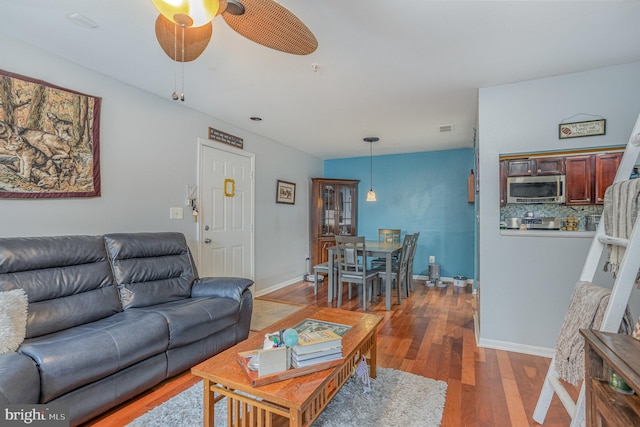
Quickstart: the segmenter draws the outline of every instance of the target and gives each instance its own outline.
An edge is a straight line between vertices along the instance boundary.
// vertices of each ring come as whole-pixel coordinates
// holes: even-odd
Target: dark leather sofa
[[[183,234],[168,233],[127,233],[98,236],[77,236],[0,238],[0,291],[23,288],[28,296],[28,315],[25,340],[16,352],[0,355],[0,404],[60,404],[67,408],[72,425],[80,424],[243,340],[248,336],[252,309],[251,280],[240,278],[199,278]]]

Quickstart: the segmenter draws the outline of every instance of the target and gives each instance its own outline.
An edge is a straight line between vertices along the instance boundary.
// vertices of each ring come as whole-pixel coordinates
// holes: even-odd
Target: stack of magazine
[[[342,336],[351,328],[348,326],[312,319],[306,319],[294,328],[299,334],[298,344],[292,347],[291,358],[291,363],[293,368],[300,368],[310,366],[317,363],[332,361],[342,358]]]

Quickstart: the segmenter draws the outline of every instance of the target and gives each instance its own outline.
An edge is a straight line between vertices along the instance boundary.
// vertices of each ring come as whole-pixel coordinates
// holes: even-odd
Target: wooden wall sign
[[[214,140],[231,145],[238,148],[243,149],[243,139],[239,137],[229,134],[213,128],[209,127],[209,132],[208,139]]]
[[[559,139],[601,135],[605,135],[605,126],[606,120],[602,119],[600,120],[587,121],[571,123],[563,123],[559,125]]]

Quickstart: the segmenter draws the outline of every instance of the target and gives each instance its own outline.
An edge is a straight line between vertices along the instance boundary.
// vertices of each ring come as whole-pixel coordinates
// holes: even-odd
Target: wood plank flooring
[[[448,382],[448,388],[442,423],[442,427],[461,426],[496,427],[507,426],[536,426],[532,416],[550,360],[542,357],[476,347],[473,318],[474,295],[451,285],[446,288],[427,287],[417,280],[411,297],[398,305],[395,300],[390,312],[385,311],[384,297],[368,309],[383,318],[378,335],[378,366],[397,369]],[[86,426],[109,427],[124,425],[159,404],[194,384],[199,379],[186,373],[160,384],[152,390],[89,422]],[[313,284],[301,282],[263,296],[262,299],[299,304],[336,307],[336,302],[328,303],[325,285],[321,285],[317,297],[313,293]],[[545,421],[544,427],[563,427],[569,425],[570,419],[557,397],[555,396]],[[345,292],[342,309],[361,311],[357,295],[350,301]],[[572,395],[577,397],[577,389],[571,389]],[[416,405],[420,405],[420,396],[416,396]]]

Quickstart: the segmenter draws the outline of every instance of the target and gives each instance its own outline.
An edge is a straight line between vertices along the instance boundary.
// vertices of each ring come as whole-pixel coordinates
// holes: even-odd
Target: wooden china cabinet
[[[585,337],[585,367],[586,423],[587,427],[603,427],[636,426],[640,425],[640,369],[640,342],[629,335],[603,332],[595,330],[583,329],[579,331]],[[614,383],[617,389],[610,386],[613,371],[618,378],[622,378],[628,387],[624,389],[618,384]],[[636,392],[628,391],[629,387]]]
[[[311,206],[310,211],[311,233],[311,266],[328,261],[328,248],[335,245],[335,235],[346,235],[353,236],[357,235],[357,187],[360,180],[317,178],[312,178]]]

